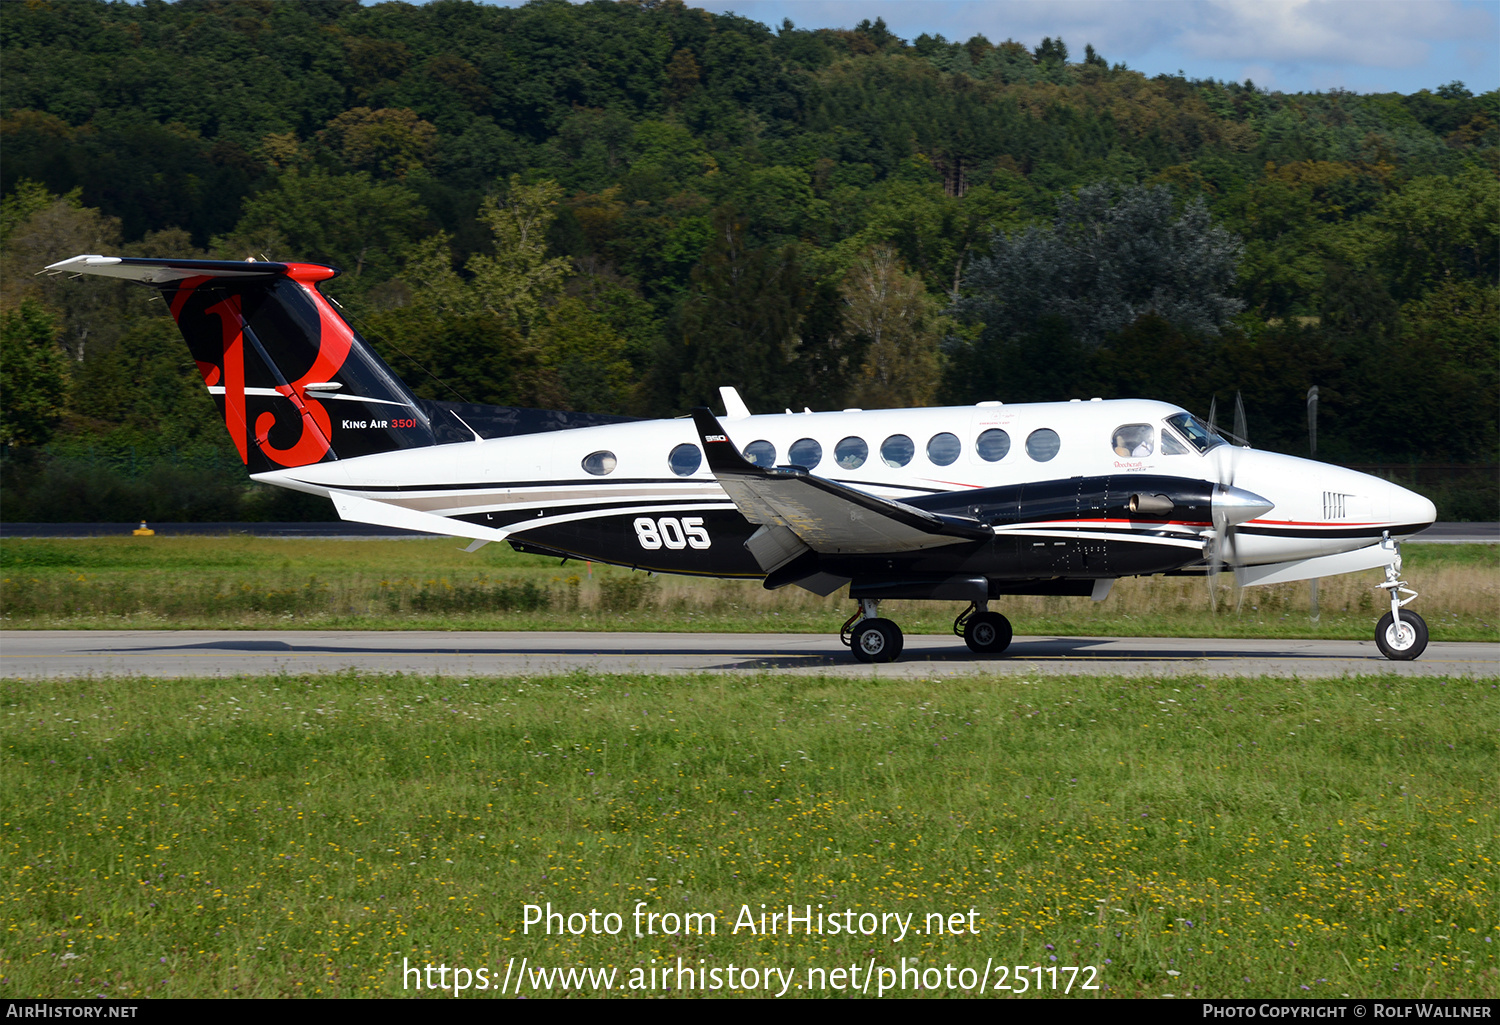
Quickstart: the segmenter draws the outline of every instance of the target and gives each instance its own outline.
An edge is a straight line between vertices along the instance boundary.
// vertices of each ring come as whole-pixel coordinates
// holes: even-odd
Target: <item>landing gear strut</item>
[[[892,662],[899,658],[904,646],[904,638],[901,630],[893,621],[877,617],[879,599],[860,599],[860,608],[841,628],[840,636],[843,643],[850,646],[856,660],[865,663],[881,663]]]
[[[1414,660],[1424,651],[1428,643],[1428,631],[1424,620],[1414,612],[1402,612],[1403,608],[1417,597],[1418,593],[1400,579],[1402,564],[1398,542],[1390,541],[1388,533],[1381,544],[1395,549],[1394,561],[1386,567],[1386,581],[1377,586],[1389,592],[1390,610],[1377,623],[1375,639],[1378,647],[1384,656],[1392,660]]]
[[[987,602],[976,601],[957,617],[953,626],[954,634],[962,637],[971,651],[981,654],[997,654],[1007,649],[1012,640],[1013,632],[1010,622],[1002,615],[988,611]]]

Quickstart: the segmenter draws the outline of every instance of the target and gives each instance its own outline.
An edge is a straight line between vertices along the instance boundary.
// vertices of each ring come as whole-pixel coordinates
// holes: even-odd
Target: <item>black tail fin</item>
[[[438,443],[426,409],[361,337],[343,319],[316,287],[339,272],[331,267],[309,264],[145,259],[81,256],[48,267],[49,271],[99,274],[149,284],[161,291],[223,416],[227,428],[251,474]]]

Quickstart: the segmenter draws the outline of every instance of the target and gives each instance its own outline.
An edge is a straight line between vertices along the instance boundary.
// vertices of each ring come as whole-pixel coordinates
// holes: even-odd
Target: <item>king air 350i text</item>
[[[765,588],[797,585],[824,596],[846,585],[859,608],[841,631],[859,661],[886,662],[900,657],[903,633],[877,610],[884,598],[967,601],[954,629],[976,653],[1001,653],[1011,641],[1011,624],[989,606],[1009,595],[1071,595],[1103,600],[1120,576],[1233,571],[1240,586],[1302,580],[1384,567],[1390,608],[1376,627],[1376,643],[1389,659],[1415,659],[1428,643],[1423,619],[1404,608],[1416,595],[1400,578],[1399,541],[1434,522],[1434,504],[1387,481],[1331,465],[1234,445],[1188,412],[1163,402],[1128,400],[752,415],[731,387],[723,389],[725,417],[697,408],[690,419],[644,420],[433,402],[416,398],[318,291],[336,270],[313,264],[137,259],[84,255],[47,269],[128,279],[159,289],[183,334],[240,454],[256,480],[329,497],[344,519],[475,539],[470,548],[505,540],[521,551],[591,559],[658,572],[763,579]]]

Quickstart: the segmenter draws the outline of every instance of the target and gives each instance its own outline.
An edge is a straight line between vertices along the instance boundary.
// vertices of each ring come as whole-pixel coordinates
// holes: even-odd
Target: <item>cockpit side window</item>
[[[1111,445],[1116,456],[1141,458],[1150,456],[1154,453],[1155,429],[1148,424],[1128,424],[1117,427],[1113,432]]]
[[[1226,443],[1221,437],[1209,431],[1206,425],[1191,414],[1184,412],[1168,418],[1165,422],[1200,453],[1204,453],[1215,447]]]
[[[1163,430],[1161,437],[1161,453],[1166,456],[1187,454],[1189,450],[1182,442],[1178,440],[1172,432]]]

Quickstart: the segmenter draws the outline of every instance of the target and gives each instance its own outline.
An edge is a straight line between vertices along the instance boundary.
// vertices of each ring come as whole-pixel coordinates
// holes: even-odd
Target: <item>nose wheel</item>
[[[1378,621],[1375,633],[1376,644],[1383,655],[1390,660],[1405,661],[1413,660],[1422,654],[1428,643],[1428,631],[1424,620],[1414,612],[1404,611],[1404,607],[1417,597],[1417,593],[1399,578],[1402,566],[1398,543],[1391,541],[1387,533],[1381,545],[1395,549],[1393,562],[1386,569],[1386,580],[1378,586],[1388,592],[1391,610]]]
[[[1414,660],[1424,651],[1428,643],[1428,631],[1424,620],[1414,612],[1402,612],[1398,622],[1391,613],[1386,613],[1377,624],[1375,638],[1378,648],[1387,659],[1401,661]]]

